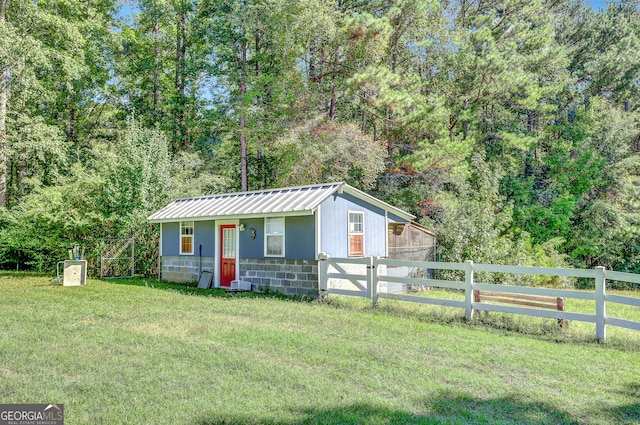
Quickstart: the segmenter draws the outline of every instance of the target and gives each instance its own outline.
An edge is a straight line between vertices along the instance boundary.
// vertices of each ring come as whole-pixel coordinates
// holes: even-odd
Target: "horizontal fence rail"
[[[606,316],[606,304],[611,303],[640,307],[640,298],[606,293],[606,280],[640,284],[640,275],[606,270],[602,267],[591,269],[578,269],[480,264],[475,264],[471,261],[459,263],[395,260],[376,257],[348,258],[333,258],[321,253],[319,260],[320,295],[344,295],[368,298],[375,303],[381,298],[460,308],[465,310],[465,317],[471,321],[475,311],[490,311],[553,318],[559,321],[572,320],[596,324],[596,339],[600,342],[606,342],[606,325],[640,330],[640,322]],[[474,280],[475,272],[594,279],[595,291],[586,291],[480,283]],[[410,287],[437,287],[464,291],[465,297],[464,301],[390,292],[387,288]],[[569,298],[593,301],[595,305],[595,314],[562,311],[548,307],[540,308],[540,297],[562,300]],[[501,301],[474,302],[474,291],[498,292],[505,294]],[[446,280],[433,278],[433,270],[459,271],[465,280]],[[395,268],[405,268],[409,270],[421,270],[422,277],[395,276],[388,271]],[[509,303],[509,297],[519,301],[511,301],[514,305],[505,305],[500,302]]]

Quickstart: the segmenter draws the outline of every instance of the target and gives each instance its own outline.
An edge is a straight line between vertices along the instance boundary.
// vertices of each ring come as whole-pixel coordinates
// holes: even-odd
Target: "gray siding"
[[[387,224],[384,210],[347,194],[333,196],[324,201],[321,206],[321,251],[333,257],[348,257],[348,211],[354,211],[364,212],[364,224],[365,256],[386,256],[385,248],[386,242]]]
[[[213,257],[215,254],[215,221],[196,221],[194,224],[194,255],[199,256],[199,246],[202,245],[202,257],[210,256]]]
[[[287,259],[302,260],[315,260],[315,217],[311,215],[309,216],[297,216],[285,218],[285,256]]]
[[[179,242],[180,228],[179,222],[173,223],[162,223],[162,256],[180,256],[180,251]]]
[[[315,260],[315,221],[314,216],[289,216],[285,217],[285,258],[292,259],[311,260]],[[240,257],[257,259],[264,258],[264,218],[257,219],[246,219],[239,222],[245,225],[245,232],[240,232],[239,243]],[[250,237],[252,228],[256,230],[256,238],[252,241]]]
[[[264,258],[264,218],[257,218],[255,219],[244,219],[239,222],[245,225],[245,232],[239,232],[239,254],[240,258]],[[252,228],[256,230],[256,238],[251,241],[251,230]]]
[[[202,245],[202,256],[214,256],[215,250],[215,221],[196,221],[194,224],[194,254],[189,256],[199,256],[199,246]],[[162,228],[162,252],[163,256],[180,256],[180,222],[173,222],[171,223],[163,223]]]

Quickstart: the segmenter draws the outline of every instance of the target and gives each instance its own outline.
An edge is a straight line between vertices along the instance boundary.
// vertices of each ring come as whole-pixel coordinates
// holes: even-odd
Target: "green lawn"
[[[550,320],[509,319],[496,314],[468,325],[459,310],[382,302],[375,310],[362,300],[342,298],[325,303],[301,302],[265,297],[219,297],[220,293],[193,289],[185,291],[151,281],[89,281],[88,287],[63,287],[44,277],[0,275],[0,403],[64,403],[66,424],[320,424],[331,423],[356,424],[636,424],[640,419],[640,333],[608,331],[608,345],[592,344],[593,337],[572,322],[568,330],[559,334]]]

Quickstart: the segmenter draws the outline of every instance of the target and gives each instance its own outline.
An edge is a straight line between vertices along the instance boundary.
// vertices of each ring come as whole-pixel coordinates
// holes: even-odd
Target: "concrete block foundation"
[[[240,259],[238,266],[239,267],[237,275],[239,280],[250,282],[256,291],[262,291],[269,290],[292,296],[305,296],[318,298],[318,262],[314,260],[296,260],[267,258],[265,259]],[[172,282],[194,282],[198,280],[200,271],[211,271],[214,275],[215,282],[215,257],[163,256],[161,260],[161,279]]]
[[[189,282],[196,282],[199,278],[200,270],[214,272],[215,262],[214,257],[182,256],[163,256],[161,259],[161,279],[172,282],[182,283]]]
[[[265,259],[240,259],[239,279],[250,282],[259,290],[265,290],[267,289],[289,295],[306,296],[316,298],[318,297],[318,262],[314,260],[296,260],[267,258]]]

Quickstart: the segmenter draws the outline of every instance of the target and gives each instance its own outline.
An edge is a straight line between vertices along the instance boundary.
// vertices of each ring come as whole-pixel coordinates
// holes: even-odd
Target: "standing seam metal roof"
[[[383,202],[342,182],[265,190],[222,194],[180,199],[176,200],[147,218],[150,222],[160,222],[190,219],[218,219],[228,217],[253,216],[259,215],[278,214],[312,213],[322,202],[334,193],[343,191],[374,204],[399,216],[411,219],[413,215]]]
[[[236,216],[279,213],[312,212],[323,201],[345,183],[329,183],[327,184],[303,186],[248,192],[230,193],[199,197],[179,199],[175,201],[148,217],[148,221],[166,221],[171,219],[200,218],[219,218],[227,216]]]

